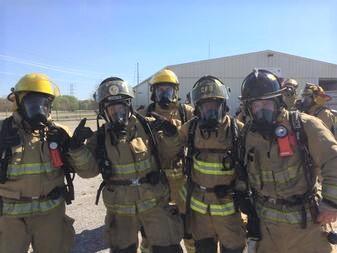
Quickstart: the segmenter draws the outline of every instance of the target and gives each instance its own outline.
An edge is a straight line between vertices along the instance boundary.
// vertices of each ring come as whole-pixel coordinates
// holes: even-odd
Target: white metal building
[[[173,65],[165,67],[170,69],[176,73],[180,82],[180,97],[182,102],[185,102],[187,93],[191,91],[193,85],[198,79],[204,75],[212,75],[219,78],[231,89],[230,106],[232,113],[236,110],[239,105],[238,97],[240,93],[241,84],[244,78],[251,72],[253,68],[262,68],[267,69],[284,78],[294,78],[299,82],[301,91],[307,81],[308,82],[319,84],[330,94],[335,97],[333,107],[337,107],[337,64],[333,64],[321,61],[306,58],[269,50],[257,52],[206,60],[181,64]],[[150,77],[134,87],[136,95],[135,104],[136,108],[141,105],[147,105],[151,103],[150,98],[150,91],[148,82]]]

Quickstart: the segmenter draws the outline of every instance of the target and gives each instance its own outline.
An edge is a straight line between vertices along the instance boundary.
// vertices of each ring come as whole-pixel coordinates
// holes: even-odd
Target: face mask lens
[[[120,103],[116,103],[118,104],[111,104],[106,107],[106,113],[109,120],[113,123],[125,125],[127,124],[129,115],[129,108],[126,104]]]
[[[311,103],[312,105],[313,100],[311,96],[304,96],[302,100],[302,106],[305,108],[310,107]]]
[[[266,124],[272,124],[275,119],[276,110],[276,106],[274,101],[270,100],[256,100],[258,101],[253,101],[251,107],[253,118],[255,122],[256,123],[261,125]]]
[[[21,103],[24,115],[24,118],[33,126],[37,126],[41,125],[46,124],[51,108],[51,103],[52,101],[50,97],[46,95],[37,93],[30,93],[23,97],[23,98]]]
[[[285,96],[288,97],[295,96],[296,94],[296,93],[295,89],[291,87],[287,87],[285,91]]]
[[[205,126],[205,128],[213,128],[217,126],[217,124],[221,122],[223,114],[223,108],[224,104],[216,101],[211,101],[207,102],[201,103],[199,107],[200,113],[201,126]]]
[[[174,98],[174,89],[172,85],[158,85],[156,88],[155,92],[156,96],[156,101],[160,103],[168,103],[173,102]]]
[[[219,115],[219,111],[221,104],[217,103],[219,102],[212,101],[210,102],[206,102],[201,104],[200,107],[200,111],[201,119],[204,120],[217,120]]]

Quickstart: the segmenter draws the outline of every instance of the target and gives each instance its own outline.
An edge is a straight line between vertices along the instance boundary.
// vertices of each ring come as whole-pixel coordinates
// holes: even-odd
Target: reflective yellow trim
[[[256,204],[258,215],[260,217],[266,220],[268,220],[281,223],[292,224],[301,224],[302,222],[302,214],[301,210],[297,211],[288,211],[276,209],[264,206],[264,205],[258,202]],[[310,210],[306,208],[307,220],[310,221],[311,219]]]
[[[58,169],[52,167],[50,163],[46,163],[35,163],[15,164],[9,164],[7,173],[8,177],[15,177],[25,175],[26,175],[47,174],[58,170]]]
[[[211,215],[216,216],[226,216],[234,214],[236,212],[235,210],[234,203],[232,202],[227,202],[229,203],[221,204],[211,204],[210,207],[210,211]]]
[[[146,211],[156,206],[158,202],[154,197],[153,199],[151,199],[140,201],[134,204],[112,204],[105,202],[104,203],[107,208],[109,211],[117,214],[126,215],[134,215],[138,212],[141,213]]]
[[[212,170],[206,169],[195,164],[194,163],[193,169],[194,169],[199,172],[203,174],[212,175],[225,175],[229,176],[234,175],[234,170]]]
[[[179,171],[171,169],[168,169],[164,170],[165,173],[168,178],[172,178],[173,179],[178,178],[182,178],[184,176],[182,171]]]
[[[190,205],[191,209],[197,212],[202,214],[206,214],[208,210],[208,205],[198,200],[192,196],[191,199]]]
[[[322,195],[324,199],[325,198],[334,202],[335,204],[337,201],[337,186],[332,184],[323,183],[322,191]]]
[[[286,169],[278,172],[276,172],[269,170],[262,170],[258,173],[254,174],[250,172],[248,172],[249,179],[251,183],[254,188],[259,188],[261,184],[261,179],[263,184],[275,184],[280,185],[289,183],[289,181],[293,181],[302,176],[303,176],[303,172],[302,167],[301,165],[296,165],[294,166],[290,166]]]
[[[235,209],[234,204],[233,202],[229,202],[224,204],[210,204],[203,202],[192,196],[191,199],[190,204],[190,208],[196,212],[201,213],[199,214],[204,214],[208,213],[208,209],[209,210],[211,216],[226,216],[234,214],[236,212]],[[183,200],[185,203],[186,201],[186,197],[187,191],[185,185],[179,192],[179,194]]]
[[[140,213],[148,210],[156,206],[157,204],[157,200],[153,198],[154,199],[145,200],[141,202],[137,203],[136,202],[137,209]]]
[[[112,167],[113,171],[118,175],[123,175],[134,174],[138,172],[143,172],[151,169],[151,163],[150,159],[147,159],[145,160],[133,163],[125,164],[113,164]]]
[[[104,203],[108,210],[112,212],[117,214],[128,215],[135,215],[136,213],[136,206],[131,204],[132,205],[123,204],[125,205],[117,204],[111,204],[104,202]]]
[[[27,216],[39,214],[50,211],[51,210],[61,205],[64,201],[65,200],[61,197],[55,200],[34,200],[30,202],[14,201],[3,200],[3,215],[6,216],[14,216],[12,217],[19,216]]]
[[[234,169],[229,168],[229,163],[226,163],[226,170],[224,167],[222,163],[205,162],[203,161],[197,160],[194,155],[193,160],[193,169],[203,174],[210,175],[225,175],[229,176],[234,175]]]
[[[208,162],[197,160],[194,156],[194,163],[200,166],[205,166],[215,168],[223,169],[223,165],[222,163],[218,163]]]

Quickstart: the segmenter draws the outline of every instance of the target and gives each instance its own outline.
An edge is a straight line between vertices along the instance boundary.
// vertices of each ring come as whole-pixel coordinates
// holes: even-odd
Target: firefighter
[[[234,149],[236,135],[233,130],[243,126],[228,115],[228,92],[226,87],[218,78],[211,76],[204,76],[195,83],[192,90],[192,99],[195,106],[195,111],[196,117],[183,125],[180,130],[181,143],[187,147],[186,169],[185,172],[188,178],[187,183],[181,190],[180,194],[186,205],[186,216],[188,228],[192,233],[197,253],[208,253],[217,252],[217,244],[220,242],[222,253],[241,253],[245,245],[245,233],[240,214],[236,209],[233,200],[233,195],[236,175],[231,154]]]
[[[138,231],[143,228],[154,253],[170,253],[183,252],[179,244],[183,235],[183,227],[179,212],[175,206],[169,204],[169,189],[166,177],[160,166],[171,159],[170,153],[177,153],[179,145],[172,147],[166,147],[166,138],[178,139],[177,129],[173,124],[150,118],[145,118],[133,110],[132,104],[133,92],[126,82],[117,77],[110,77],[101,82],[95,94],[95,98],[99,105],[99,115],[105,122],[85,144],[75,149],[71,149],[69,153],[71,157],[73,166],[84,171],[91,169],[90,173],[81,176],[92,177],[102,173],[103,181],[97,193],[102,192],[103,200],[107,210],[105,221],[105,233],[108,244],[112,253],[137,253]],[[81,136],[86,127],[82,124],[75,131],[74,136]]]
[[[296,111],[289,111],[285,109],[282,95],[284,91],[277,77],[269,71],[261,69],[256,69],[243,80],[241,91],[241,99],[252,120],[246,124],[242,132],[242,142],[245,152],[246,168],[253,199],[260,221],[262,240],[257,242],[256,253],[263,253],[269,252],[288,253],[305,252],[309,253],[324,252],[336,252],[335,247],[330,244],[322,225],[331,223],[336,221],[337,213],[337,173],[336,169],[337,163],[337,143],[330,131],[315,117]],[[322,199],[317,195],[316,186],[318,169],[321,173],[323,178],[322,187]]]
[[[64,156],[71,141],[67,131],[64,127],[55,124],[50,117],[52,103],[55,97],[59,95],[59,89],[46,75],[33,73],[23,76],[17,83],[8,97],[15,105],[15,109],[12,115],[4,120],[0,121],[0,226],[0,252],[17,253],[27,252],[31,242],[34,252],[46,252],[51,253],[70,252],[74,237],[73,219],[65,215],[65,201],[70,204],[73,199],[73,189],[70,174],[70,169]]]
[[[321,119],[328,129],[332,132],[335,137],[337,136],[337,131],[336,127],[337,121],[336,112],[332,111],[330,108],[326,107],[326,103],[331,100],[331,97],[325,93],[324,89],[321,86],[310,83],[306,83],[306,85],[302,93],[302,109],[308,114],[312,115]]]
[[[153,102],[142,113],[147,116],[151,116],[158,114],[161,116],[174,121],[177,128],[193,117],[193,108],[186,104],[181,104],[178,99],[179,85],[180,85],[177,77],[174,72],[168,69],[164,69],[155,74],[150,80],[151,90],[151,98]],[[183,160],[184,153],[182,149],[178,156],[173,159],[167,167],[163,168],[168,179],[171,191],[170,198],[171,202],[176,204],[183,215],[185,212],[185,206],[179,195],[179,191],[185,182],[185,178],[183,174]],[[189,234],[186,232],[184,241],[186,249],[189,253],[194,252],[194,243]],[[142,251],[145,252],[146,244],[147,244],[144,236],[142,244]]]
[[[281,87],[284,88],[285,88],[283,94],[283,100],[285,105],[288,110],[292,110],[296,109],[295,105],[297,92],[296,93],[298,86],[298,82],[294,79],[288,78],[290,79],[282,79],[281,83]]]

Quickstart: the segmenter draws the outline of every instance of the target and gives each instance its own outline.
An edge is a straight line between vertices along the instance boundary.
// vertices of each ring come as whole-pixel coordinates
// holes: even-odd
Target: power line
[[[101,73],[97,72],[80,70],[67,68],[62,67],[54,65],[51,65],[43,63],[31,61],[7,55],[1,54],[0,55],[0,59],[4,60],[5,61],[20,64],[27,65],[37,67],[54,71],[59,72],[76,75],[84,77],[93,79],[98,77],[99,76],[106,75],[105,73]],[[94,75],[95,77],[92,76]]]

